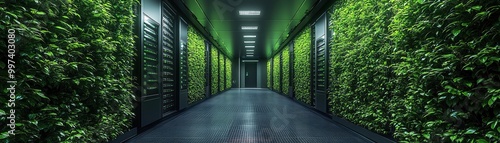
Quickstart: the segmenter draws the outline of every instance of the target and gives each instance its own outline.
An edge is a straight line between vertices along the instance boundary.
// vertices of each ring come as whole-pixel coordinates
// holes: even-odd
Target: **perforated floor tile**
[[[131,139],[128,143],[238,143],[333,143],[363,143],[371,141],[347,129],[325,119],[319,115],[304,107],[284,97],[266,89],[233,89],[210,99],[178,115],[171,120],[159,124],[155,127]]]

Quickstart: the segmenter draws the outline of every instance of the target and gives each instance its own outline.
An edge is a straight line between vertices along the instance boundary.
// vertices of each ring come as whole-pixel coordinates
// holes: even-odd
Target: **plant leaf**
[[[459,29],[455,29],[451,32],[453,33],[454,37],[458,36],[461,32],[461,30]]]
[[[472,9],[478,11],[483,7],[479,5],[477,6],[473,6]]]
[[[464,133],[467,134],[474,134],[476,131],[476,129],[469,129]]]

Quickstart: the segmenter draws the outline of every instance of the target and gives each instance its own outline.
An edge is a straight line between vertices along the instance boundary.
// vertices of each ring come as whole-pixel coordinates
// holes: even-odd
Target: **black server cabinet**
[[[180,27],[179,25],[180,34],[179,32],[180,37],[179,42],[180,40],[179,51],[179,76],[180,80],[179,87],[179,110],[187,107],[188,105],[188,85],[189,81],[188,76],[188,61],[187,32],[188,24],[181,18],[180,23],[179,21]]]
[[[315,30],[314,39],[314,53],[313,60],[314,66],[313,70],[314,78],[314,92],[313,90],[315,102],[314,107],[320,111],[326,113],[327,109],[327,104],[328,76],[328,67],[329,69],[328,62],[329,56],[328,52],[327,39],[326,35],[327,31],[326,14],[324,14],[316,21],[315,26],[314,32]]]
[[[141,101],[141,112],[143,113],[141,116],[141,125],[144,126],[149,124],[161,118],[161,97],[159,96],[160,88],[159,71],[160,73],[160,62],[159,45],[160,41],[159,36],[159,24],[150,17],[144,14],[144,21],[142,29],[143,34],[142,39],[142,78],[142,86],[141,90],[142,94]]]
[[[161,83],[162,87],[161,91],[162,97],[162,113],[163,117],[164,117],[176,111],[177,109],[177,105],[176,86],[176,79],[175,75],[176,69],[176,60],[174,36],[175,32],[174,33],[175,25],[175,16],[173,10],[165,3],[163,3],[162,10],[162,43],[161,52],[162,56],[161,61],[162,66],[161,71]]]

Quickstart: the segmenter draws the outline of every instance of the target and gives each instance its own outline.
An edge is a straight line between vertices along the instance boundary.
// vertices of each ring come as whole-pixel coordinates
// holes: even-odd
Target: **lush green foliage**
[[[496,101],[500,95],[500,45],[499,41],[500,27],[500,1],[479,1],[457,0],[430,1],[416,0],[409,1],[395,0],[369,1],[340,0],[336,3],[331,20],[333,24],[331,28],[335,33],[332,40],[331,51],[331,79],[330,95],[332,112],[337,115],[374,131],[385,134],[393,134],[398,141],[405,142],[498,142],[500,138],[500,104]]]
[[[211,86],[211,94],[213,95],[217,93],[218,91],[219,80],[218,63],[218,50],[216,48],[212,47],[211,50],[211,62],[212,66],[211,73],[212,81]]]
[[[230,89],[232,85],[232,77],[231,60],[228,58],[227,57],[225,63],[226,61],[226,89]]]
[[[279,55],[280,54],[276,55],[275,56],[273,59],[273,89],[276,91],[281,92],[280,89],[280,84],[281,86],[280,79],[280,74],[281,76],[280,69],[280,60]]]
[[[225,62],[224,58],[225,58],[223,54],[221,53],[220,52],[221,56],[220,54],[218,61],[219,59],[219,70],[220,82],[219,80],[220,84],[219,82],[220,89],[219,87],[219,92],[222,91],[224,91],[225,90],[224,85],[225,87],[224,82],[225,82],[224,78],[226,73],[224,71],[225,67],[224,66],[224,60]]]
[[[267,86],[270,90],[272,85],[271,84],[271,74],[272,76],[271,69],[271,60],[268,60],[267,63]]]
[[[289,53],[290,49],[289,46],[286,46],[282,53],[283,61],[283,65],[282,69],[283,71],[282,76],[283,80],[282,83],[283,89],[282,93],[289,95],[289,68],[290,70],[289,65],[290,57]]]
[[[294,44],[295,46],[293,51],[294,57],[293,63],[294,67],[294,76],[293,80],[294,84],[293,89],[296,99],[305,103],[310,104],[311,102],[311,97],[310,93],[311,91],[310,87],[311,83],[310,84],[311,58],[310,56],[311,52],[311,29],[307,28],[295,39]]]
[[[7,51],[6,45],[7,29],[16,29],[15,78],[17,82],[15,103],[16,129],[16,135],[6,138],[6,133],[9,129],[4,123],[1,128],[0,142],[105,142],[114,138],[130,127],[133,116],[133,101],[132,68],[135,56],[133,31],[134,21],[132,8],[136,1],[131,0],[110,0],[90,1],[86,0],[74,1],[50,0],[52,1],[25,0],[7,4],[5,0],[0,2],[0,31],[2,31],[0,43],[2,46],[0,59],[2,95],[7,95],[7,77],[6,73]],[[7,96],[0,96],[0,121],[6,121],[6,114],[11,110],[7,105]]]
[[[205,84],[206,80],[205,75],[205,68],[206,64],[205,59],[205,43],[204,39],[196,30],[191,27],[188,27],[188,41],[187,45],[188,49],[188,65],[189,75],[188,80],[189,78],[188,97],[188,103],[192,103],[200,100],[205,97]]]

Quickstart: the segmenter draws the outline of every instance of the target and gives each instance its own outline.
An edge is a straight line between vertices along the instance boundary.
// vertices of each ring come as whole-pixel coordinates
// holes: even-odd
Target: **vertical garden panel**
[[[289,76],[290,71],[289,68],[289,57],[290,59],[289,50],[290,52],[289,46],[286,46],[284,50],[283,49],[282,58],[282,62],[283,60],[282,67],[282,93],[289,95]]]
[[[230,59],[228,57],[226,60],[226,89],[230,89],[232,85],[232,70],[231,66],[232,64]]]
[[[308,28],[301,32],[301,33],[294,42],[294,59],[293,63],[294,67],[294,79],[293,77],[295,95],[296,99],[305,103],[310,104],[311,102],[310,96],[311,91],[310,87],[311,83],[310,84],[311,75],[310,77],[311,65],[311,57],[310,59],[311,51],[311,30],[312,29]]]
[[[213,95],[217,93],[218,91],[219,76],[218,67],[218,51],[213,45],[211,48],[211,61],[212,65],[211,74],[212,81],[211,86],[211,94]]]
[[[0,137],[0,142],[20,143],[33,142],[106,142],[113,139],[131,127],[132,123],[134,103],[134,90],[138,85],[134,85],[133,69],[134,59],[142,55],[135,46],[134,31],[133,26],[143,24],[134,21],[133,5],[137,2],[133,0],[109,1],[39,1],[35,0],[9,1],[2,0],[0,6],[0,40],[0,54],[0,66],[2,70],[0,87],[2,87],[0,99],[1,103],[0,114],[2,122]],[[6,88],[10,86],[5,81],[9,80],[6,72],[8,59],[15,61],[16,98],[15,113],[16,129],[15,136],[6,137],[9,127],[5,118],[10,111],[7,106],[9,98]],[[16,53],[12,60],[7,55],[7,46],[8,32],[11,28],[15,30],[15,40]]]
[[[225,55],[221,52],[219,52],[219,64],[220,64],[218,68],[219,68],[219,92],[225,90],[225,84],[224,86],[225,80],[225,75],[226,73],[224,71],[225,67],[224,65],[225,61],[224,58],[225,60]]]
[[[274,90],[279,92],[280,84],[280,62],[279,64],[280,60],[279,55],[276,55],[273,59],[273,90]]]
[[[499,29],[500,1],[477,1],[455,0],[431,1],[398,1],[384,0],[378,1],[362,0],[358,1],[341,0],[335,3],[331,28],[335,33],[331,42],[331,81],[330,92],[332,112],[341,117],[378,133],[391,135],[400,142],[498,142],[500,138],[500,101],[500,55]]]
[[[192,103],[200,100],[205,97],[205,88],[204,84],[206,79],[205,78],[205,70],[206,62],[202,62],[205,58],[205,43],[204,39],[196,30],[191,27],[188,27],[188,61],[189,69],[188,74],[189,72],[188,99],[188,103]]]
[[[270,89],[272,89],[271,85],[272,81],[271,76],[272,75],[271,66],[272,59],[269,59],[267,62],[267,70],[266,68],[267,72],[267,87]]]

